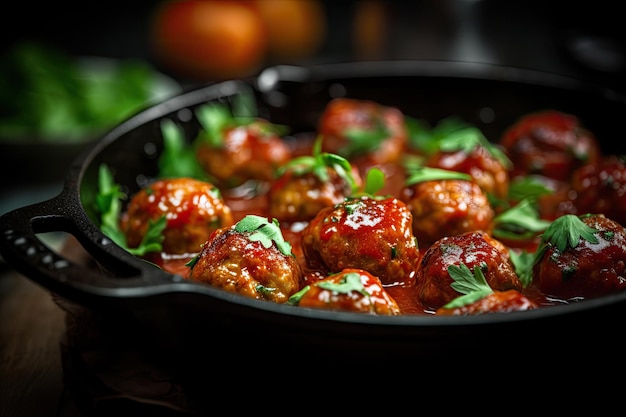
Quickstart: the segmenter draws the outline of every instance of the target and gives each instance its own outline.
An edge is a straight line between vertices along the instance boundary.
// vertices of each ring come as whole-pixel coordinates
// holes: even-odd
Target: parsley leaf
[[[328,169],[332,169],[351,186],[352,191],[356,191],[356,182],[352,173],[352,166],[348,160],[338,155],[321,151],[323,138],[319,135],[312,147],[312,155],[308,156],[300,156],[292,159],[278,169],[277,174],[280,175],[288,170],[292,170],[297,175],[303,175],[309,172],[313,173],[323,182],[329,181]]]
[[[247,215],[233,226],[237,232],[244,233],[250,233],[248,238],[252,241],[258,241],[266,248],[270,248],[274,242],[280,251],[280,252],[287,256],[294,256],[291,251],[292,248],[290,243],[284,239],[277,219],[273,219],[271,222],[265,217],[254,215]]]
[[[566,214],[561,216],[554,220],[541,236],[541,243],[535,254],[535,263],[539,261],[549,246],[553,246],[561,253],[565,251],[569,248],[574,248],[579,245],[581,238],[591,243],[598,243],[598,238],[593,234],[599,231],[587,225],[578,216],[570,214]]]
[[[511,261],[514,265],[515,271],[519,278],[522,283],[523,287],[528,287],[532,281],[532,269],[534,262],[534,253],[531,253],[524,250],[518,252],[510,249],[509,254]]]
[[[473,272],[464,264],[458,265],[449,265],[448,272],[450,276],[454,281],[450,286],[463,295],[452,300],[443,306],[443,308],[455,308],[465,306],[481,299],[494,292],[488,284],[479,266],[474,267]]]
[[[342,278],[340,283],[335,283],[331,282],[323,281],[318,282],[317,284],[320,288],[336,292],[342,294],[348,294],[353,291],[355,291],[368,298],[370,295],[366,290],[363,285],[360,278],[360,274],[354,272],[350,272],[345,274]]]
[[[500,238],[519,239],[525,239],[533,237],[539,232],[544,231],[552,222],[540,218],[538,211],[533,203],[530,199],[524,199],[517,204],[494,217],[492,234],[496,237]]]
[[[163,119],[161,122],[161,130],[163,137],[163,150],[159,157],[158,163],[159,169],[159,178],[189,177],[204,180],[208,180],[208,176],[200,164],[197,158],[193,147],[186,142],[182,128],[170,119]]]
[[[138,247],[134,248],[129,248],[124,234],[119,227],[119,220],[121,213],[122,205],[121,201],[127,197],[120,189],[119,185],[114,182],[112,173],[106,164],[99,165],[99,175],[98,179],[99,189],[95,199],[96,205],[96,212],[100,215],[101,231],[118,245],[134,255],[141,256],[151,252],[158,252],[162,250],[163,232],[167,224],[165,216],[162,216],[155,221],[149,221],[147,230]]]
[[[422,166],[410,170],[410,174],[404,184],[408,186],[421,182],[437,180],[446,180],[451,179],[466,180],[470,181],[472,179],[471,175],[464,173],[444,169]]]

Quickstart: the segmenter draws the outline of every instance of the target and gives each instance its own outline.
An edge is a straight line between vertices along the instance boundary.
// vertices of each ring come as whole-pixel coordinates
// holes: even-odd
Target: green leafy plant
[[[135,248],[129,248],[124,234],[119,227],[119,223],[122,207],[122,201],[128,197],[120,191],[119,185],[114,182],[113,176],[107,165],[103,164],[99,166],[98,185],[99,183],[98,193],[95,199],[96,211],[100,214],[101,231],[106,235],[114,242],[132,254],[139,256],[152,252],[158,252],[162,251],[163,232],[167,224],[166,216],[162,216],[155,221],[149,221],[148,225],[148,229],[139,246]]]

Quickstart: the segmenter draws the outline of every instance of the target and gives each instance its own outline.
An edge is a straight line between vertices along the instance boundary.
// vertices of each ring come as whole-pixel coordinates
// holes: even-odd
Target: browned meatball
[[[566,215],[555,220],[543,235],[542,242],[537,252],[537,257],[533,269],[533,283],[545,294],[566,299],[577,299],[590,298],[626,290],[626,230],[618,223],[600,214],[578,216]]]
[[[295,304],[301,307],[317,308],[383,315],[400,315],[400,310],[395,300],[387,293],[379,279],[368,272],[360,269],[349,268],[310,284],[290,300]]]
[[[405,201],[413,216],[413,232],[419,242],[419,246],[423,251],[434,242],[448,235],[455,235],[470,231],[480,230],[488,231],[494,216],[494,212],[484,191],[474,181],[449,179],[447,180],[436,180],[419,182],[405,187],[402,193],[402,200]]]
[[[600,157],[601,152],[599,144],[593,133],[586,129],[575,116],[552,110],[533,113],[523,116],[505,131],[500,140],[500,144],[513,162],[512,177],[536,174],[563,181],[568,181],[572,172],[579,167],[586,163],[594,162]]]
[[[535,309],[539,307],[537,303],[529,298],[519,291],[512,289],[503,291],[495,291],[480,299],[472,303],[457,307],[446,308],[445,306],[441,307],[436,310],[436,315],[460,316],[486,314],[491,313],[504,313],[516,311],[525,311]]]
[[[322,209],[339,203],[351,195],[361,187],[362,181],[358,170],[352,167],[347,160],[335,154],[322,153],[315,148],[312,156],[304,156],[293,159],[279,170],[279,177],[271,184],[267,194],[270,216],[280,219],[281,223],[288,222],[307,221],[311,219]]]
[[[474,145],[469,152],[465,149],[453,150],[440,150],[436,152],[427,159],[425,163],[426,166],[432,167],[469,174],[486,194],[490,194],[500,199],[504,199],[508,196],[509,180],[508,165],[498,158],[487,148],[481,145]]]
[[[463,264],[471,270],[478,266],[483,274],[488,285],[495,291],[503,291],[511,289],[521,291],[523,287],[521,282],[510,259],[507,248],[499,241],[491,237],[486,232],[473,231],[458,235],[445,237],[437,241],[427,249],[417,269],[415,291],[417,299],[425,309],[434,311],[462,294],[456,291],[451,285],[454,281],[450,275],[448,269],[451,265],[459,266]]]
[[[199,252],[202,245],[216,229],[233,224],[233,217],[230,207],[225,204],[219,189],[210,183],[190,178],[171,178],[158,180],[136,193],[130,200],[127,208],[120,221],[120,227],[126,237],[127,243],[130,248],[138,247],[146,233],[150,222],[154,222],[165,216],[167,223],[163,232],[162,251],[168,254],[193,254]]]
[[[280,228],[275,222],[270,222],[258,216],[247,216],[235,225],[217,230],[206,243],[199,254],[192,263],[189,280],[201,282],[252,298],[280,303],[286,302],[290,296],[299,290],[303,275],[301,267],[292,252],[290,245],[281,239]]]
[[[387,198],[381,199],[366,196],[359,198],[351,198],[335,206],[323,209],[313,218],[302,232],[302,247],[308,266],[312,269],[319,269],[329,272],[337,272],[347,268],[356,268],[365,270],[378,277],[383,284],[405,284],[413,282],[414,271],[418,263],[419,251],[412,230],[412,216],[407,206],[397,198]]]
[[[621,156],[607,156],[594,163],[586,164],[575,171],[572,176],[571,186],[575,194],[573,202],[576,212],[580,214],[593,213],[600,213],[626,227],[626,164]]]
[[[266,181],[271,181],[274,177],[276,169],[288,161],[291,157],[291,150],[278,134],[271,123],[263,119],[259,119],[249,124],[232,126],[228,124],[221,133],[221,142],[216,144],[207,140],[197,140],[197,159],[206,172],[216,179],[218,185],[224,187],[231,187],[240,185],[247,180],[252,179]]]
[[[398,161],[407,147],[408,139],[408,132],[405,124],[404,115],[399,109],[382,105],[373,101],[344,98],[335,98],[327,104],[318,122],[318,133],[324,137],[323,151],[340,155],[353,161],[364,160],[371,164],[384,164]]]

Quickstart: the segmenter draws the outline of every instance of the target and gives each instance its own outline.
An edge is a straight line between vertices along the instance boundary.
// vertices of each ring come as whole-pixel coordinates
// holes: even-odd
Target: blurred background
[[[252,1],[174,0],[109,1],[76,5],[70,2],[16,3],[1,28],[0,101],[0,215],[8,209],[55,195],[60,190],[62,179],[71,161],[98,135],[143,106],[186,89],[224,79],[252,76],[270,64],[313,64],[344,61],[416,59],[466,61],[514,66],[568,75],[619,90],[625,88],[626,58],[626,35],[615,3],[602,0],[591,3],[527,0],[425,0],[403,1],[363,0],[268,0]]]

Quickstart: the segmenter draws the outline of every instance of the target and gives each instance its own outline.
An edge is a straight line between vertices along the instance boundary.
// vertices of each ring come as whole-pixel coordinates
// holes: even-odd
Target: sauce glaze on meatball
[[[459,266],[463,264],[472,270],[476,267],[480,268],[489,286],[495,291],[502,291],[512,289],[521,291],[523,287],[521,282],[510,259],[507,248],[500,242],[484,232],[474,231],[457,235],[444,237],[436,242],[427,249],[417,269],[415,291],[415,295],[426,310],[436,310],[462,294],[456,291],[451,285],[454,281],[448,271],[449,266],[454,265]]]
[[[419,255],[419,251],[412,229],[412,215],[406,204],[395,198],[385,198],[381,199],[365,196],[358,198],[352,198],[334,206],[323,209],[309,223],[302,232],[302,246],[308,265],[312,269],[320,269],[328,273],[338,272],[346,268],[356,268],[363,269],[378,277],[383,284],[406,284],[412,282]]]
[[[207,240],[213,231],[221,227],[232,225],[234,221],[230,207],[224,202],[220,190],[210,183],[190,178],[159,179],[133,195],[120,221],[120,227],[126,237],[129,247],[138,247],[148,229],[149,222],[153,222],[165,215],[167,224],[163,233],[162,252],[169,254],[193,254],[199,252],[203,243]]]

